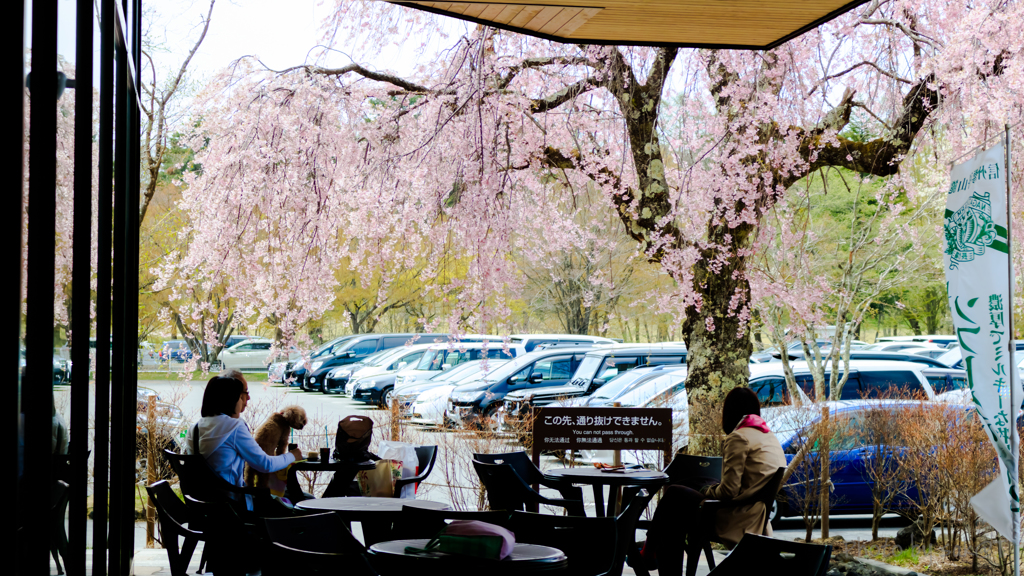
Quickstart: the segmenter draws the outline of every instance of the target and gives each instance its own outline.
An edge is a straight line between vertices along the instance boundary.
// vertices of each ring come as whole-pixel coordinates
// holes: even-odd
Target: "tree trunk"
[[[820,467],[820,508],[821,536],[822,540],[829,538],[829,524],[830,466],[830,440],[831,434],[829,419],[829,409],[827,405],[823,405],[821,409],[822,411],[822,426],[824,433],[821,438],[819,451]]]
[[[749,379],[749,359],[752,352],[752,343],[749,337],[749,324],[740,317],[739,310],[734,308],[733,295],[739,294],[742,307],[749,303],[750,289],[747,279],[745,258],[736,255],[739,249],[745,248],[753,227],[747,224],[735,228],[714,227],[709,235],[715,244],[728,246],[729,253],[719,269],[711,270],[709,264],[716,261],[715,254],[705,254],[694,267],[693,287],[701,299],[701,308],[689,307],[683,326],[683,334],[688,350],[688,373],[686,384],[692,414],[720,414],[722,401],[729,390],[739,386],[747,386]],[[690,454],[719,454],[722,434],[719,420],[714,418],[690,418]]]

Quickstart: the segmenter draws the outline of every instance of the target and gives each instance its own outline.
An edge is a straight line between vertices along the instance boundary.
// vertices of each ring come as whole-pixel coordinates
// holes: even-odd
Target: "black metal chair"
[[[432,538],[452,520],[476,520],[509,528],[509,520],[511,512],[503,510],[473,511],[439,510],[431,510],[410,506],[403,506],[400,519],[395,521],[392,528],[391,539],[415,539]]]
[[[618,536],[617,519],[609,517],[555,516],[530,512],[516,511],[512,513],[508,528],[516,535],[517,542],[554,547],[562,551],[568,559],[568,569],[563,573],[569,576],[613,576],[621,573],[621,566],[616,570],[615,562],[618,555]]]
[[[636,546],[635,533],[640,526],[640,518],[650,503],[656,493],[642,488],[626,486],[623,490],[621,511],[616,518],[619,545],[616,549],[615,562],[612,566],[616,569],[608,576],[621,576],[628,555],[639,558],[639,550]]]
[[[413,483],[418,484],[426,479],[433,469],[437,455],[437,445],[430,446],[417,446],[415,449],[418,461],[418,471],[415,476],[408,478],[403,478],[396,481],[394,485],[394,496],[399,498],[403,487]]]
[[[231,504],[225,501],[210,502],[202,501],[186,494],[185,501],[192,519],[204,527],[205,543],[204,554],[207,564],[207,570],[218,576],[241,576],[261,570],[261,556],[251,551],[260,549],[263,533],[252,524],[248,524],[240,518]]]
[[[50,548],[51,554],[56,564],[58,574],[63,576],[64,572],[59,557],[64,559],[66,565],[68,551],[68,540],[64,523],[70,496],[69,485],[61,480],[56,480],[53,484],[51,490],[50,525]]]
[[[233,504],[245,501],[245,496],[250,495],[255,500],[260,499],[271,500],[269,489],[262,487],[241,487],[230,484],[210,468],[203,457],[199,455],[187,455],[175,453],[165,449],[163,453],[178,479],[183,494],[202,502],[229,502]]]
[[[823,576],[828,569],[832,548],[828,545],[819,545],[786,541],[751,534],[747,534],[724,560],[710,572],[708,576],[746,576],[753,573],[774,574],[784,574],[788,576]]]
[[[147,491],[157,510],[162,543],[167,552],[172,576],[183,576],[187,575],[187,569],[198,542],[207,540],[202,530],[197,530],[186,505],[173,491],[169,483],[165,480],[161,480],[147,487]],[[178,543],[178,536],[184,537],[180,550]]]
[[[582,497],[577,500],[548,498],[535,491],[527,484],[509,464],[489,464],[473,460],[473,465],[486,490],[491,510],[524,510],[527,503],[545,504],[564,508],[568,514],[578,516],[585,516]]]
[[[695,576],[700,553],[704,553],[710,568],[715,570],[715,563],[710,544],[714,542],[725,543],[716,536],[714,529],[717,513],[721,510],[746,506],[753,504],[760,503],[765,507],[764,520],[762,527],[762,534],[769,523],[770,510],[781,488],[782,481],[786,468],[781,466],[760,490],[749,498],[738,500],[723,501],[715,500],[704,500],[699,507],[697,525],[702,528],[692,534],[688,535],[688,541],[686,545],[686,576]]]
[[[557,490],[563,499],[570,500],[583,500],[583,492],[581,487],[574,486],[569,482],[553,482],[545,479],[541,471],[533,462],[527,453],[523,451],[506,453],[486,454],[474,453],[473,459],[487,464],[509,464],[523,480],[530,486],[535,485]]]
[[[267,576],[290,575],[300,570],[304,573],[336,574],[343,569],[345,573],[360,576],[375,576],[375,572],[364,555],[365,549],[351,533],[341,518],[335,512],[288,518],[264,518],[264,525],[269,543],[262,566],[262,573]]]

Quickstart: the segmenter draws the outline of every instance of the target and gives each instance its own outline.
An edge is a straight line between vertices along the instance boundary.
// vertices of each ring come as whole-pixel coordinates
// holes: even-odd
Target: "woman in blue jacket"
[[[204,393],[200,420],[188,433],[184,450],[186,454],[192,454],[196,445],[210,467],[233,486],[244,486],[243,475],[245,462],[260,473],[269,473],[281,470],[301,458],[301,452],[296,449],[281,455],[272,456],[265,453],[256,442],[247,426],[240,417],[249,399],[248,385],[235,378],[214,377],[207,384]],[[198,432],[198,441],[194,436]]]

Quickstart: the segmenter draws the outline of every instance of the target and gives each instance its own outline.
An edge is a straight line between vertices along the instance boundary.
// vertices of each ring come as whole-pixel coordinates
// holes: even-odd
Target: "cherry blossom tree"
[[[202,175],[189,175],[182,208],[189,211],[195,236],[179,265],[223,273],[230,296],[246,303],[254,319],[272,312],[294,325],[327,309],[335,282],[315,273],[347,258],[353,268],[392,277],[420,257],[429,262],[420,279],[444,301],[451,330],[488,324],[509,314],[508,302],[523,286],[511,253],[518,233],[538,210],[548,218],[543,233],[547,254],[575,246],[572,203],[588,186],[598,191],[644,257],[670,273],[678,288],[657,298],[663,311],[675,313],[689,347],[691,402],[719,402],[723,391],[746,383],[751,311],[772,288],[750,273],[749,262],[766,215],[795,183],[828,166],[884,179],[884,194],[916,198],[920,185],[911,165],[941,166],[1020,115],[1022,4],[990,0],[972,4],[875,0],[770,52],[563,45],[484,28],[472,29],[406,78],[362,64],[388,40],[420,39],[437,28],[437,17],[386,4],[340,0],[326,26],[326,44],[353,55],[353,63],[337,67],[309,63],[276,72],[247,57],[223,72],[196,104],[202,115]],[[855,110],[869,118],[872,140],[852,139],[842,135]],[[695,442],[714,432],[707,423],[693,422]],[[465,272],[440,285],[434,281],[457,267]]]

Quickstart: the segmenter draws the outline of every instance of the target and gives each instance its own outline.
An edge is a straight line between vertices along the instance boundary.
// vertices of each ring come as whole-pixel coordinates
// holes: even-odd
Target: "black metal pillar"
[[[25,3],[21,0],[12,3],[9,7],[8,17],[11,23],[0,36],[2,52],[18,63],[19,74],[12,73],[1,78],[0,96],[6,120],[0,125],[0,149],[7,150],[0,158],[0,176],[3,180],[5,193],[0,196],[0,244],[8,248],[0,253],[0,261],[9,281],[8,295],[0,307],[0,371],[6,384],[0,388],[0,406],[6,416],[0,416],[0,422],[7,431],[3,437],[21,439],[19,432],[20,406],[19,388],[20,366],[21,299],[23,170],[24,106],[25,71],[23,66],[25,50],[24,37]],[[0,534],[3,542],[17,542],[17,528],[21,520],[16,513],[12,522],[4,522]],[[20,473],[19,461],[15,458],[4,458],[0,470],[6,478],[18,478]],[[17,485],[14,500],[18,501]]]
[[[75,127],[73,247],[71,341],[71,405],[69,438],[75,440],[70,443],[71,471],[68,538],[70,543],[66,569],[69,574],[84,575],[86,570],[86,548],[88,475],[89,433],[89,339],[91,332],[91,257],[93,160],[92,156],[93,134],[92,102],[93,98],[93,13],[91,0],[76,0],[76,50]]]
[[[139,189],[139,115],[136,68],[132,65],[139,57],[140,0],[121,0],[121,12],[118,16],[119,33],[115,37],[116,84],[114,162],[113,306],[112,313],[113,358],[111,380],[111,456],[110,547],[109,571],[112,576],[127,576],[130,572],[134,546],[134,506],[137,367],[138,231]]]
[[[29,160],[29,203],[26,330],[26,368],[22,398],[24,458],[21,479],[23,489],[20,493],[48,494],[51,486],[51,451],[53,398],[52,375],[54,312],[56,176],[57,26],[57,0],[34,0],[32,6],[32,84],[30,95]],[[16,550],[22,554],[18,572],[26,574],[43,574],[49,572],[49,513],[36,513],[22,515],[22,532]],[[27,500],[21,497],[19,505]]]
[[[94,417],[95,422],[94,449],[93,555],[92,576],[105,576],[107,570],[110,440],[110,393],[111,263],[108,256],[112,251],[113,151],[114,63],[115,13],[114,0],[101,0],[100,17],[100,101],[97,179],[98,206],[97,210],[98,254],[103,256],[98,259],[96,301],[96,355]]]

